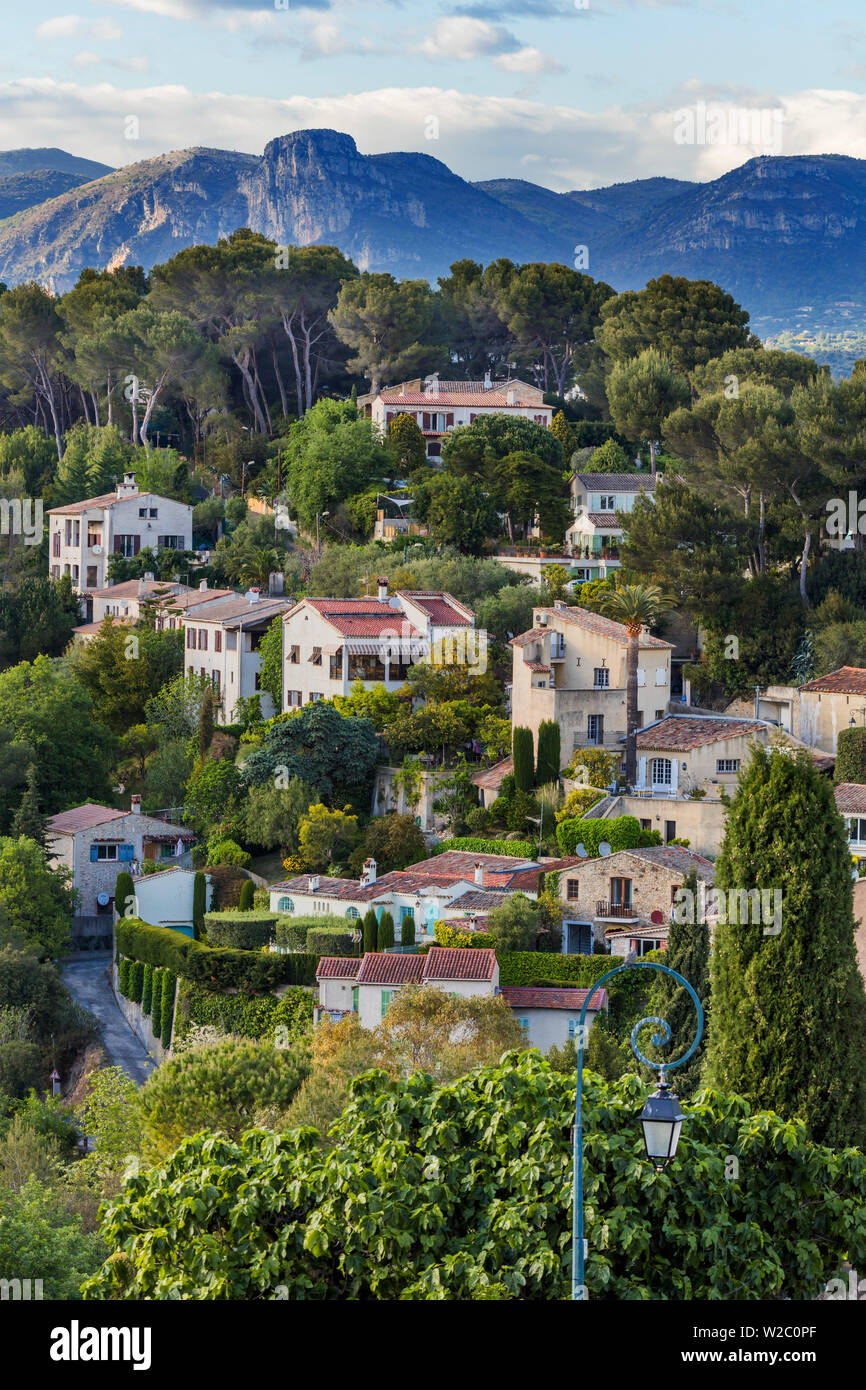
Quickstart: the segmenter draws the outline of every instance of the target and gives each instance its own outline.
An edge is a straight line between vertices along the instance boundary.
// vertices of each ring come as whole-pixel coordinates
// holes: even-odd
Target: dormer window
[[[615,510],[615,495],[600,495],[600,511],[611,511]]]

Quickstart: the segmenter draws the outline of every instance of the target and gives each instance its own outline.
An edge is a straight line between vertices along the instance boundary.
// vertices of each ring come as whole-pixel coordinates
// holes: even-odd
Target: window
[[[652,829],[652,822],[650,818],[640,818],[640,826],[641,830],[648,831]]]
[[[211,674],[213,688],[219,694],[221,683],[221,675],[219,670],[215,669]]]
[[[610,902],[612,907],[632,908],[632,880],[624,877],[611,877],[610,882]]]
[[[294,645],[290,647],[287,660],[291,664],[298,664],[300,659],[299,650],[299,645]]]
[[[717,774],[729,774],[739,772],[740,760],[731,758],[717,759],[716,766],[716,770]]]
[[[52,579],[57,580],[60,578],[60,565],[54,565],[51,569],[51,573]]]
[[[654,711],[654,716],[655,720],[660,720],[664,718],[665,713],[663,709],[658,709]]]
[[[587,715],[587,742],[592,745],[599,745],[603,743],[604,736],[602,715]]]
[[[87,588],[91,589],[96,587],[98,582],[96,566],[87,566],[86,571],[86,584]]]
[[[609,688],[609,678],[610,674],[609,669],[604,667],[594,669],[594,687],[598,689],[605,689]]]
[[[288,707],[300,707],[302,703],[302,691],[286,691],[286,701]]]
[[[139,508],[138,515],[140,519],[146,518],[147,514],[147,508]]]
[[[394,991],[382,989],[381,994],[381,1018],[384,1019],[387,1013]]]
[[[861,842],[866,841],[866,819],[855,817],[848,818],[848,840],[854,842]]]
[[[187,649],[195,649],[195,629],[189,628],[186,633],[187,640],[186,643]]]
[[[602,495],[600,498],[600,510],[605,511],[610,511],[615,510],[615,499],[614,495]]]
[[[528,1018],[524,1017],[516,1020],[518,1024],[521,1028],[526,1038],[529,1036],[529,1022]]]
[[[261,683],[261,675],[260,671],[256,671],[254,675],[254,690],[257,692],[261,691],[262,688]]]
[[[277,910],[283,912],[291,913],[294,912],[294,904],[292,899],[288,896],[284,896],[279,898],[277,905]]]
[[[310,658],[309,659],[314,666],[322,666],[322,653],[320,647],[314,647]]]
[[[150,508],[148,514],[151,519],[156,519],[158,516],[158,508]]]
[[[347,908],[345,915],[348,919],[354,920],[358,919],[360,915],[358,909],[352,906]]]
[[[114,862],[118,861],[131,862],[134,856],[134,846],[130,843],[103,843],[93,842],[90,846],[90,862]]]
[[[329,656],[329,675],[331,680],[342,680],[343,674],[343,659],[342,650]]]
[[[671,760],[666,758],[654,758],[651,765],[652,784],[656,786],[670,786],[672,779],[672,767]]]
[[[568,1022],[568,1040],[574,1040],[577,1036],[579,1024],[577,1019],[570,1019]]]
[[[665,821],[665,832],[664,837],[666,845],[667,844],[676,837],[676,821]]]
[[[214,652],[221,652],[222,648],[222,634],[220,630],[216,630],[214,634]]]
[[[579,881],[576,879],[567,879],[567,900],[577,900],[579,897]]]
[[[123,534],[119,534],[114,537],[113,549],[114,553],[119,554],[127,558],[132,558],[138,554],[140,549],[140,536],[136,535]]]
[[[95,857],[96,861],[113,861],[118,859],[118,852],[119,846],[116,844],[98,844],[91,847],[96,849],[96,853]],[[94,858],[93,853],[90,858]]]
[[[101,544],[101,530],[96,530],[88,529],[87,536],[87,546],[91,548],[97,545]]]
[[[322,695],[321,692],[311,692],[310,699],[311,702],[316,702],[322,699]]]
[[[59,557],[61,552],[61,536],[59,531],[55,531],[52,537],[52,555],[55,557]]]
[[[208,651],[208,629],[199,629],[199,638],[198,642],[199,650]]]
[[[352,989],[352,1010],[356,1013],[358,1012],[359,996],[359,987],[355,985]]]
[[[183,549],[183,537],[176,535],[166,535],[158,537],[157,546],[158,548],[178,550]]]

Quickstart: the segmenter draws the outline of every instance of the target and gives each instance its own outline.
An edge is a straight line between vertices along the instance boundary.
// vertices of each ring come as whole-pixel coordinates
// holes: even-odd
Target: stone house
[[[606,856],[579,860],[559,874],[559,895],[564,911],[562,953],[590,953],[597,942],[604,942],[614,954],[627,954],[634,934],[648,932],[647,938],[657,945],[665,940],[675,894],[692,868],[708,889],[714,882],[714,867],[710,860],[683,847],[666,846],[623,850]],[[656,947],[648,945],[639,950],[639,954]]]

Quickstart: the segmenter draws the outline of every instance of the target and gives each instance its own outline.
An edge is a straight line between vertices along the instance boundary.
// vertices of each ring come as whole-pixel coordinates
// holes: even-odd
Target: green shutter
[[[384,1019],[391,1001],[392,991],[383,989],[381,992],[381,1017]]]
[[[352,990],[352,1006],[353,1012],[358,1013],[359,997],[359,987],[355,986]]]

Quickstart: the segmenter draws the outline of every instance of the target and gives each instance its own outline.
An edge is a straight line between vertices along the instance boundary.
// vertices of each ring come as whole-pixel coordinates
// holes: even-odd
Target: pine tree
[[[192,911],[194,938],[199,941],[203,929],[207,898],[207,884],[205,875],[201,872],[196,872],[193,882],[193,902]]]
[[[374,952],[377,950],[378,928],[378,923],[375,910],[371,908],[367,912],[363,920],[363,946],[364,952]]]
[[[38,773],[35,764],[31,763],[27,771],[26,787],[12,824],[12,835],[17,838],[23,835],[33,840],[45,849],[45,819],[40,810],[40,799]]]
[[[808,754],[757,748],[741,777],[728,816],[726,832],[715,875],[716,888],[727,891],[726,907],[732,907],[730,889],[781,893],[780,920],[754,922],[755,910],[745,911],[741,896],[733,914],[742,923],[721,922],[715,927],[711,970],[712,1015],[707,1054],[707,1077],[712,1086],[744,1095],[755,1108],[774,1110],[786,1119],[803,1118],[811,1138],[834,1147],[866,1144],[866,996],[855,953],[851,865],[843,824],[835,806],[832,784],[816,770]]]
[[[512,750],[514,762],[514,770],[515,784],[517,791],[530,792],[534,785],[534,751],[532,731],[528,728],[519,726],[513,729],[512,742]]]
[[[394,945],[394,923],[392,915],[388,912],[383,913],[378,923],[377,942],[377,947],[378,951],[386,950]]]
[[[199,714],[198,737],[199,756],[204,759],[213,739],[214,731],[214,702],[212,689],[208,686],[203,693]]]
[[[559,724],[554,720],[542,722],[539,728],[536,768],[536,785],[541,786],[558,781],[560,772],[561,749]]]
[[[681,1099],[688,1099],[699,1086],[707,1038],[709,989],[709,929],[702,912],[697,871],[691,868],[681,887],[690,894],[675,911],[671,924],[663,963],[676,971],[691,984],[701,1002],[705,1017],[704,1034],[695,1053],[683,1067],[677,1067],[669,1074],[673,1089]],[[698,1021],[693,1001],[686,991],[669,976],[654,971],[650,1013],[665,1020],[671,1028],[670,1042],[660,1048],[643,1048],[646,1055],[659,1061],[674,1060],[687,1052],[695,1037]]]

